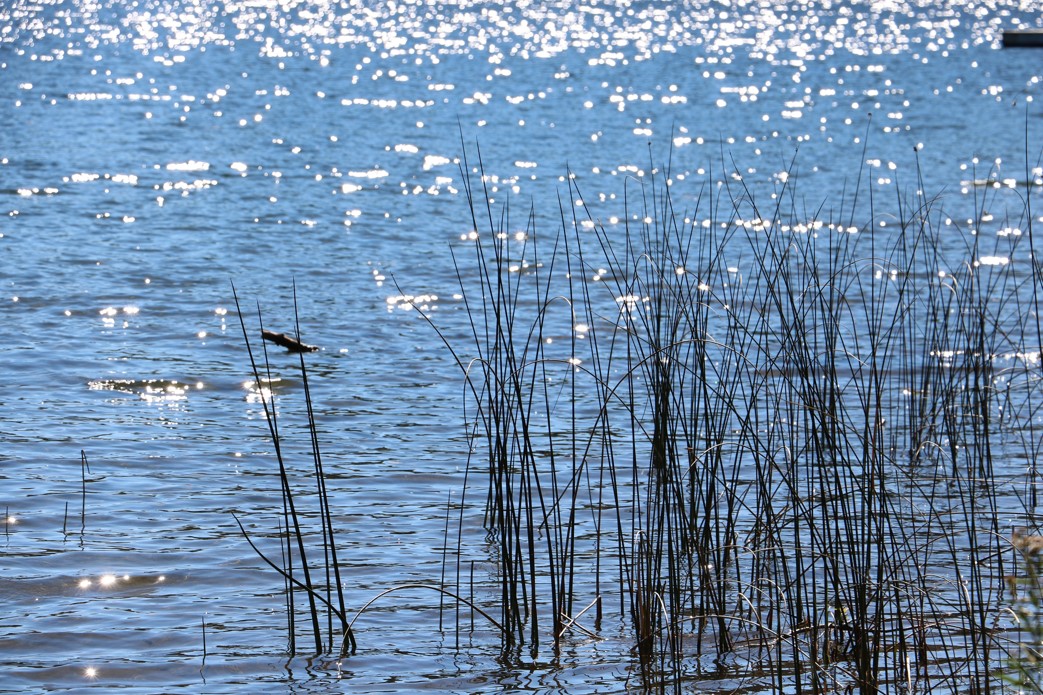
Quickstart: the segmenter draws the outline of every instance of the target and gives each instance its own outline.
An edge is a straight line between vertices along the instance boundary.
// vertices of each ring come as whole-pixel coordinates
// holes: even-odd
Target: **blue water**
[[[978,180],[1039,178],[1041,53],[1000,48],[1001,29],[1042,23],[1034,3],[624,3],[207,3],[15,2],[0,6],[0,320],[0,504],[8,517],[0,544],[0,690],[234,690],[246,684],[298,690],[498,692],[503,689],[619,692],[632,666],[614,639],[578,643],[556,663],[548,656],[523,670],[498,664],[498,638],[479,629],[457,653],[453,631],[438,632],[438,597],[409,591],[381,602],[357,623],[361,652],[345,662],[286,661],[282,582],[257,559],[237,530],[234,511],[262,536],[275,534],[280,498],[271,446],[236,311],[233,286],[246,312],[255,349],[258,306],[267,328],[294,330],[294,287],[302,335],[322,350],[307,359],[354,607],[394,584],[438,581],[447,499],[461,484],[467,449],[460,376],[434,332],[397,298],[407,294],[452,328],[461,315],[450,248],[465,249],[472,225],[460,166],[465,153],[474,175],[480,156],[493,204],[511,203],[514,229],[524,230],[530,205],[540,228],[559,224],[558,198],[571,171],[594,218],[622,217],[625,181],[669,167],[679,201],[693,202],[701,184],[741,180],[766,197],[790,174],[809,204],[851,211],[850,186],[861,168],[881,201],[923,186],[942,201],[956,252],[964,248]],[[290,451],[307,451],[297,359],[272,350],[275,390]]]

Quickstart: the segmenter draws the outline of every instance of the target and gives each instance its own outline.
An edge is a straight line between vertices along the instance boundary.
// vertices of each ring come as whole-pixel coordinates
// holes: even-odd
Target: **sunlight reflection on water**
[[[662,3],[650,2],[512,3],[54,2],[0,3],[0,237],[5,335],[0,478],[6,483],[4,555],[12,561],[1,596],[19,610],[0,633],[33,683],[74,690],[87,680],[155,689],[199,686],[199,614],[208,613],[212,679],[228,689],[260,678],[284,684],[332,678],[299,663],[284,667],[280,582],[250,554],[229,515],[246,509],[268,533],[280,501],[261,404],[276,402],[290,450],[306,434],[296,358],[274,349],[260,387],[251,376],[229,286],[234,281],[246,313],[287,332],[300,320],[304,338],[325,348],[307,359],[323,442],[350,538],[353,601],[394,583],[438,577],[447,491],[458,488],[468,443],[454,367],[416,312],[438,312],[450,330],[466,336],[453,258],[470,259],[480,236],[463,200],[468,173],[511,213],[505,216],[505,260],[513,278],[545,273],[530,245],[574,210],[586,232],[600,224],[620,232],[651,217],[622,207],[639,177],[666,174],[688,209],[706,193],[748,189],[769,201],[794,185],[808,195],[807,209],[778,220],[745,208],[684,220],[698,230],[803,236],[864,233],[867,218],[831,219],[821,199],[837,196],[863,166],[883,200],[904,194],[922,170],[928,195],[940,190],[953,261],[1016,274],[1030,261],[1021,239],[1030,222],[1005,214],[1043,173],[1024,149],[1025,123],[1037,138],[1038,54],[997,50],[1002,29],[1040,24],[1035,2]],[[569,658],[586,666],[565,671],[543,664],[526,672],[503,672],[484,638],[472,653],[452,657],[431,606],[411,599],[374,617],[381,630],[393,631],[401,653],[375,649],[330,670],[364,688],[410,690],[435,684],[460,692],[498,692],[504,686],[586,692],[619,686],[628,667],[608,647],[577,642]],[[126,613],[91,608],[65,593],[39,609],[31,581],[81,572],[90,599],[155,582],[191,561],[191,577]],[[748,258],[726,258],[726,282],[695,279],[709,295],[746,280]],[[88,515],[81,545],[62,535],[63,520],[79,503],[86,487]],[[555,347],[590,338],[592,325],[570,320],[545,339]],[[618,291],[611,310],[636,321],[650,298]],[[58,651],[34,621],[71,621]],[[1032,349],[996,356],[1000,363],[1039,362]],[[708,680],[724,691],[736,687],[741,669]],[[139,646],[158,631],[173,641],[141,655]],[[96,476],[81,481],[79,449],[88,450]],[[872,280],[897,283],[902,276],[883,263]],[[562,352],[568,369],[588,365],[589,356]],[[592,282],[611,282],[612,268],[588,268]],[[425,621],[402,619],[414,604],[425,608]],[[568,200],[569,180],[582,186],[582,199]],[[477,140],[482,158],[462,159]],[[966,239],[984,240],[972,256]],[[976,209],[986,191],[991,209]]]

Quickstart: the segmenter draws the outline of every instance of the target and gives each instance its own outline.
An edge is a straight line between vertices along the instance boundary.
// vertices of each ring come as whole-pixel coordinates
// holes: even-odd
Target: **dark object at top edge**
[[[1014,30],[1004,31],[1002,35],[1002,42],[1004,47],[1043,47],[1043,29],[1034,29],[1030,30]]]

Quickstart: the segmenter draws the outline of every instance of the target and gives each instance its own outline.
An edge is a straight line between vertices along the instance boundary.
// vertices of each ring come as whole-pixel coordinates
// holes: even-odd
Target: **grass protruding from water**
[[[277,562],[257,545],[237,515],[233,515],[241,533],[260,559],[283,577],[287,624],[287,650],[291,656],[335,654],[339,659],[355,654],[358,648],[353,625],[374,603],[385,596],[404,590],[429,590],[450,598],[486,619],[493,628],[503,633],[501,625],[477,605],[451,591],[435,585],[409,584],[389,587],[370,599],[349,620],[345,596],[345,578],[342,574],[343,559],[337,552],[338,543],[333,518],[305,358],[305,354],[314,351],[297,349],[302,343],[294,289],[295,335],[279,343],[298,356],[305,407],[314,489],[315,510],[307,511],[302,508],[299,492],[294,489],[306,475],[291,468],[284,453],[275,403],[261,384],[272,383],[271,366],[266,348],[262,340],[262,360],[256,360],[245,319],[233,286],[233,293],[256,386],[273,445],[280,483],[282,509],[279,518],[280,557]],[[306,608],[302,613],[307,617],[314,648],[310,650],[299,650],[297,642],[298,633],[296,595],[303,592]],[[316,554],[308,539],[316,537],[320,540],[321,563],[313,559]],[[308,526],[308,520],[318,518],[318,532]],[[324,614],[327,640],[323,639],[322,619]],[[261,327],[261,335],[270,334]]]
[[[955,239],[939,199],[928,197],[918,172],[916,194],[886,200],[860,177],[829,207],[798,196],[795,162],[767,197],[769,207],[737,176],[712,178],[682,198],[668,164],[625,182],[622,214],[608,224],[595,216],[571,173],[555,216],[534,210],[516,220],[509,204],[491,204],[483,162],[462,162],[473,230],[453,252],[464,319],[458,326],[443,318],[435,328],[453,356],[467,385],[463,415],[473,443],[459,510],[457,549],[446,586],[459,592],[467,581],[462,568],[492,559],[506,654],[536,653],[547,643],[556,655],[565,641],[600,635],[609,619],[630,635],[643,687],[679,690],[687,679],[720,672],[791,692],[992,691],[1004,673],[1005,637],[1015,627],[1004,616],[1003,578],[1017,567],[1007,541],[1011,519],[1034,519],[1040,375],[1039,263],[1031,253],[1033,185],[1003,221],[986,211],[1012,205],[1002,192],[975,191],[971,223]],[[480,510],[491,546],[487,558],[463,538],[464,517]],[[996,460],[1025,451],[1024,464]],[[539,228],[556,216],[558,229]]]
[[[797,192],[798,168],[792,161],[770,191],[752,190],[735,171],[681,194],[668,163],[624,184],[620,215],[598,219],[571,173],[553,215],[534,209],[516,220],[509,205],[492,203],[483,162],[462,159],[472,228],[453,249],[460,312],[426,316],[460,369],[469,455],[462,488],[449,496],[440,583],[393,586],[374,596],[349,622],[304,355],[300,358],[318,512],[301,513],[283,456],[275,409],[260,390],[282,482],[281,561],[272,561],[239,526],[260,557],[285,579],[291,653],[296,653],[295,592],[304,592],[316,653],[324,651],[320,613],[325,609],[330,651],[342,635],[341,657],[356,651],[352,624],[378,599],[401,590],[428,589],[452,600],[458,646],[467,607],[499,632],[504,663],[517,664],[588,641],[626,639],[622,655],[642,689],[679,691],[704,677],[777,693],[998,692],[1011,677],[1032,684],[1035,662],[1008,658],[1025,633],[1036,639],[1010,580],[1035,562],[1010,535],[1015,527],[1038,535],[1036,458],[1041,448],[1042,325],[1038,317],[1043,268],[1034,251],[1031,200],[1040,190],[972,189],[966,225],[952,223],[939,198],[928,196],[918,169],[911,196],[896,185],[891,200],[859,176],[830,204],[809,202]],[[322,564],[310,564],[303,519],[318,519]],[[263,373],[249,350],[256,384],[271,381],[266,353]]]
[[[347,617],[342,579],[316,425],[304,359],[305,351],[298,351],[306,409],[322,543],[324,583],[318,583],[313,580],[315,570],[309,562],[306,535],[284,455],[279,432],[277,410],[260,385],[271,382],[271,370],[266,347],[262,340],[263,363],[259,363],[251,346],[244,317],[233,287],[233,294],[253,372],[278,464],[282,503],[280,522],[280,562],[275,562],[256,545],[237,516],[235,520],[247,541],[260,558],[283,577],[285,583],[288,647],[290,655],[298,654],[295,597],[297,591],[304,592],[314,645],[313,654],[322,654],[340,647],[340,656],[354,653],[357,645]],[[328,644],[323,642],[319,602],[326,608]],[[297,318],[294,340],[301,345],[299,322]],[[294,288],[294,306],[296,319],[296,292]],[[263,381],[260,364],[265,368]],[[334,616],[338,624],[334,630]]]

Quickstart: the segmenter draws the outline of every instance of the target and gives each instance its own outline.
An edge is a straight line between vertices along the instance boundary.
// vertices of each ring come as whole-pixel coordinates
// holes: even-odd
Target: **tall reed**
[[[474,444],[459,508],[455,587],[463,586],[462,567],[492,560],[506,653],[518,655],[599,634],[606,614],[626,624],[644,687],[675,690],[706,672],[752,673],[764,686],[800,693],[895,690],[991,692],[1003,676],[1003,576],[1013,571],[1008,516],[1033,517],[1036,497],[1017,496],[1019,485],[1034,490],[1035,467],[997,466],[998,452],[1039,452],[1039,265],[1022,245],[1031,242],[1031,181],[1010,216],[998,222],[987,210],[1012,202],[995,188],[974,189],[969,223],[953,231],[939,198],[928,197],[918,170],[913,195],[867,183],[863,169],[833,203],[805,202],[795,161],[766,198],[726,168],[687,194],[679,194],[668,163],[624,184],[623,213],[608,223],[596,217],[572,174],[553,215],[535,208],[516,220],[509,204],[492,204],[482,158],[462,161],[473,228],[453,250],[464,318],[460,326],[435,326],[459,366],[465,385],[465,419]],[[492,551],[485,559],[465,539],[463,518],[480,506]]]
[[[292,657],[302,653],[312,656],[335,654],[338,659],[357,653],[354,624],[376,601],[390,594],[406,590],[427,590],[439,593],[440,599],[449,598],[484,618],[499,633],[505,632],[499,623],[475,603],[435,583],[396,585],[378,592],[349,619],[347,611],[342,571],[343,559],[337,548],[336,532],[321,451],[315,412],[304,355],[314,350],[301,342],[296,293],[294,285],[294,336],[289,339],[280,333],[278,342],[285,347],[288,343],[298,356],[305,409],[314,489],[312,510],[301,506],[299,481],[308,477],[307,473],[292,468],[284,451],[277,410],[273,397],[264,385],[272,383],[271,366],[266,347],[262,341],[262,360],[257,359],[251,344],[245,318],[233,286],[233,294],[254,378],[254,383],[268,426],[278,468],[282,510],[278,520],[279,560],[274,560],[257,545],[238,516],[233,515],[246,541],[265,564],[273,569],[283,578],[286,603],[288,651]],[[297,645],[297,593],[303,593],[313,646],[312,650],[300,650]],[[316,554],[311,544],[316,534],[320,540],[321,564],[313,559]],[[322,621],[325,610],[327,639],[323,640]],[[259,334],[266,335],[258,308]],[[315,580],[316,574],[322,574],[324,581]]]
[[[304,517],[298,509],[297,497],[291,483],[292,477],[282,448],[277,411],[263,384],[272,383],[271,368],[266,346],[262,340],[263,363],[256,360],[238,298],[233,287],[233,294],[257,390],[273,444],[280,480],[282,512],[279,523],[280,559],[278,563],[269,558],[254,542],[237,516],[236,521],[246,540],[262,560],[282,576],[285,583],[288,647],[290,655],[298,654],[297,643],[295,592],[300,591],[304,593],[314,646],[310,653],[317,655],[333,650],[340,644],[340,656],[355,652],[356,642],[345,608],[344,588],[338,557],[314,411],[303,352],[298,352],[305,402],[318,513],[325,583],[318,583],[313,580],[315,569],[309,562]],[[324,644],[320,622],[320,603],[326,608],[328,642]],[[300,344],[300,331],[295,288],[294,286],[295,338]],[[334,630],[334,616],[338,624]]]

